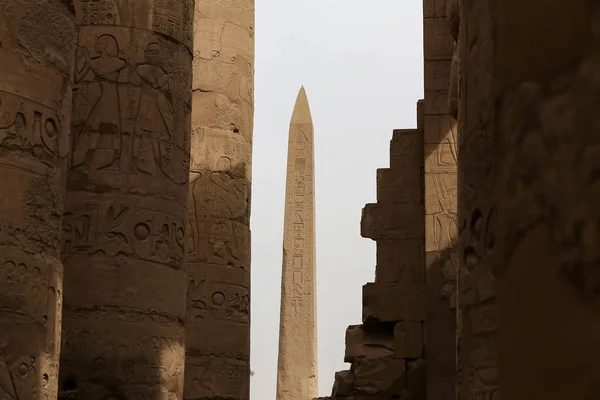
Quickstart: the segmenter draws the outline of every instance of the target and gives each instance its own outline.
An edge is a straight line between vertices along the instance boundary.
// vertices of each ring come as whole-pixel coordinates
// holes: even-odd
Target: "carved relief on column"
[[[189,400],[219,398],[247,400],[249,396],[250,358],[250,218],[254,53],[254,0],[235,0],[226,2],[212,1],[197,1],[194,16],[193,99],[189,203],[188,248],[188,280],[186,336],[186,373],[184,397]]]
[[[461,1],[461,8],[458,43],[472,43],[459,59],[458,78],[459,151],[460,155],[459,188],[460,193],[459,218],[461,225],[459,249],[460,259],[459,273],[460,335],[458,343],[458,399],[487,398],[499,400],[498,383],[496,296],[495,278],[491,275],[495,242],[494,235],[495,216],[494,197],[494,161],[496,150],[494,143],[494,102],[492,98],[492,58],[493,54],[492,21],[489,2]]]
[[[60,259],[60,237],[64,200],[71,106],[71,78],[74,53],[75,17],[72,9],[62,0],[14,0],[0,4],[0,399],[53,399],[57,396],[63,281],[63,266]]]
[[[457,204],[457,125],[448,107],[450,74],[452,62],[452,38],[447,19],[448,4],[446,0],[424,0],[424,84],[425,190],[427,286],[427,316],[425,325],[427,333],[427,398],[431,400],[446,399],[448,394],[455,392],[455,382],[456,286],[458,262],[456,251],[458,236]]]
[[[181,399],[183,390],[185,294],[185,236],[187,209],[190,133],[193,0],[75,0],[78,29],[78,45],[74,77],[72,139],[64,229],[63,258],[66,266],[63,350],[61,361],[61,397],[78,399],[131,398],[149,399],[164,396]]]

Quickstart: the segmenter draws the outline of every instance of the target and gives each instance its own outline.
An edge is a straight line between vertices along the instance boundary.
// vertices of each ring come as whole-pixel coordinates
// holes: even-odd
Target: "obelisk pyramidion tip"
[[[296,102],[294,107],[292,116],[291,120],[291,124],[312,124],[312,119],[309,105],[306,93],[304,87],[302,86],[297,96]]]

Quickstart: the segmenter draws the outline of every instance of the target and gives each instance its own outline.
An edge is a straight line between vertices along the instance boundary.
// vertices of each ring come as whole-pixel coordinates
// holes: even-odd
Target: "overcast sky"
[[[315,133],[318,317],[319,396],[330,395],[335,371],[349,368],[343,361],[346,326],[361,323],[362,285],[374,280],[375,242],[360,237],[360,214],[364,204],[376,201],[376,168],[389,167],[389,142],[394,128],[411,128],[416,126],[416,101],[423,97],[422,46],[422,0],[256,0],[255,124],[254,129],[252,218],[252,368],[256,373],[251,379],[252,400],[275,400],[280,300],[286,160],[289,123],[298,89],[304,85],[310,103]]]

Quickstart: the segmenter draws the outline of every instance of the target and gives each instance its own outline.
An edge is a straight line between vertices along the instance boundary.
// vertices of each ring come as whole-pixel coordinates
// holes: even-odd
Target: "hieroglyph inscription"
[[[188,261],[204,262],[248,269],[249,243],[249,231],[247,224],[249,204],[248,191],[248,185],[245,179],[233,176],[231,172],[231,160],[226,157],[222,157],[219,163],[219,171],[204,171],[193,174],[190,185],[188,205],[189,209],[188,230]]]
[[[17,150],[30,152],[40,159],[45,159],[49,161],[58,156],[60,129],[60,121],[56,113],[49,108],[24,97],[10,93],[0,91],[0,147]]]
[[[250,300],[248,288],[242,285],[226,282],[209,282],[204,275],[192,277],[189,282],[187,295],[188,313],[192,310],[193,319],[202,320],[207,318],[206,313],[210,314],[211,317],[216,319],[245,324],[249,323]]]
[[[296,316],[303,316],[307,323],[312,324],[313,313],[310,308],[312,304],[312,284],[314,264],[313,243],[313,197],[312,144],[301,126],[297,128],[295,136],[295,156],[288,168],[292,175],[287,181],[293,185],[288,195],[286,213],[288,222],[286,235],[292,239],[286,245],[291,247],[286,249],[285,255],[288,268],[288,284],[291,290],[290,294],[291,306]]]
[[[96,25],[131,26],[136,19],[148,21],[147,28],[170,37],[189,46],[192,42],[193,31],[189,22],[184,19],[187,15],[192,14],[185,8],[190,6],[187,0],[155,0],[152,8],[140,1],[114,0],[76,0],[77,10],[77,22],[81,25]]]
[[[106,33],[97,35],[94,43],[79,45],[74,80],[74,115],[72,129],[72,144],[71,169],[85,171],[99,171],[104,170],[149,175],[155,177],[164,177],[176,183],[186,183],[189,166],[189,126],[182,126],[181,121],[188,121],[184,114],[189,113],[189,94],[183,89],[191,79],[189,71],[177,63],[175,49],[166,48],[164,43],[150,42],[145,45],[142,56],[133,55],[127,58],[123,57],[118,35]]]
[[[134,255],[144,260],[165,264],[175,269],[182,269],[184,249],[184,222],[176,216],[160,211],[144,209],[135,209],[125,205],[87,204],[83,207],[74,209],[64,215],[63,229],[64,233],[64,243],[63,254],[94,254],[98,253],[110,256],[123,255],[127,256]]]

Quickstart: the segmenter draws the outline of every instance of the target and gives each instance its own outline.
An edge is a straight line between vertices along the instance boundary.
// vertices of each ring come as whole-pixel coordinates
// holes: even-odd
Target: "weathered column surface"
[[[63,255],[66,272],[60,382],[61,398],[92,400],[114,398],[136,399],[183,398],[184,332],[186,274],[184,268],[184,248],[187,208],[190,132],[193,0],[137,0],[99,1],[77,0],[75,4],[78,28],[78,47],[74,77],[72,152],[68,174]]]
[[[303,86],[297,97],[290,123],[286,186],[284,229],[279,346],[277,385],[277,400],[305,400],[315,398],[318,394],[317,366],[316,287],[316,260],[314,186],[314,131],[308,101]]]
[[[186,374],[184,396],[187,400],[201,399],[249,400],[250,354],[250,207],[253,112],[254,36],[254,0],[214,1],[196,1],[194,17],[194,39],[192,137],[189,200],[189,219],[187,239],[188,259],[187,264],[188,276],[186,338]]]
[[[600,343],[600,319],[599,282],[600,255],[598,222],[600,218],[598,172],[600,168],[600,112],[600,51],[598,47],[600,14],[597,2],[578,0],[569,2],[537,0],[520,1],[464,0],[459,35],[463,50],[459,94],[459,139],[460,299],[462,311],[462,336],[459,356],[462,369],[461,399],[523,400],[528,399],[593,399],[600,393],[600,359],[597,354]]]
[[[64,201],[71,99],[71,77],[75,44],[75,15],[66,2],[59,0],[17,0],[0,2],[0,399],[54,399],[57,392],[60,343],[60,328],[63,288],[63,266],[60,259],[60,238]]]
[[[453,400],[455,396],[456,346],[456,272],[458,268],[458,257],[456,250],[458,240],[457,223],[457,176],[456,121],[449,115],[448,102],[448,92],[453,49],[453,42],[446,16],[447,0],[423,0],[424,30],[424,87],[425,187],[427,294],[426,336],[427,360],[427,400]]]

